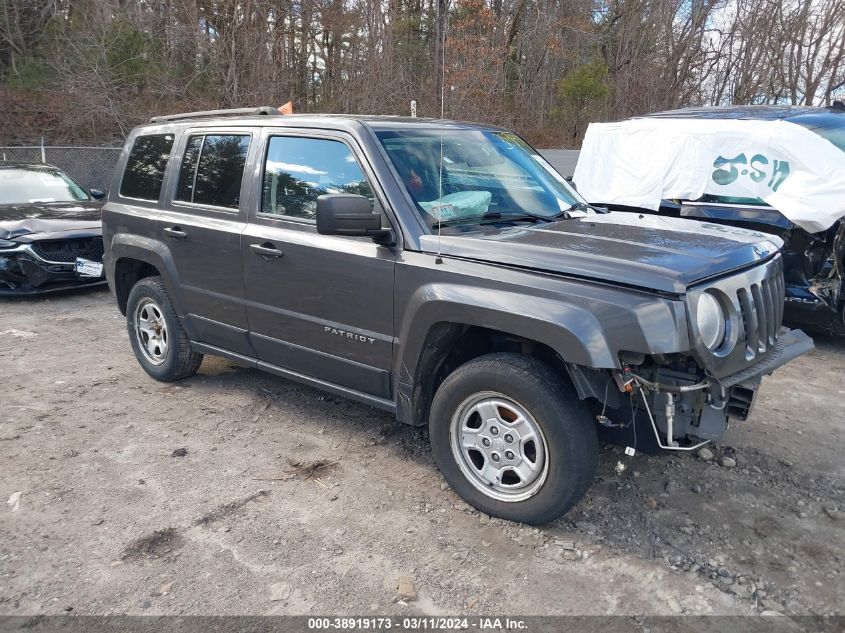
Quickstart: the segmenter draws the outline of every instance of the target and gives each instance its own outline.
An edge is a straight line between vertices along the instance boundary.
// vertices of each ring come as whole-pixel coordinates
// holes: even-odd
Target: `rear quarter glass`
[[[121,197],[155,201],[159,199],[165,171],[174,140],[173,134],[139,136],[135,139],[126,164],[120,187],[120,193]]]

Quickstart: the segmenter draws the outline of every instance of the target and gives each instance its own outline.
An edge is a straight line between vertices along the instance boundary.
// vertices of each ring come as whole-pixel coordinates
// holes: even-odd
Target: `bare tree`
[[[416,98],[421,115],[439,116],[442,86],[447,116],[509,125],[541,144],[578,144],[588,122],[692,105],[738,103],[830,104],[845,87],[845,0],[0,0],[0,94],[4,140],[48,135],[55,139],[103,141],[122,137],[133,124],[162,112],[294,101],[296,110],[408,114],[409,101]]]

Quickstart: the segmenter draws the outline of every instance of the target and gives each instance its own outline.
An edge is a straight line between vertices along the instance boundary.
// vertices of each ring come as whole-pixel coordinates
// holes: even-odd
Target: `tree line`
[[[845,0],[0,0],[0,143],[31,141],[44,136],[51,142],[118,142],[133,126],[158,113],[292,103],[297,112],[408,114],[412,98],[422,116],[455,118],[511,126],[539,146],[578,146],[589,121],[615,119],[684,106],[761,103],[827,105],[845,93]]]

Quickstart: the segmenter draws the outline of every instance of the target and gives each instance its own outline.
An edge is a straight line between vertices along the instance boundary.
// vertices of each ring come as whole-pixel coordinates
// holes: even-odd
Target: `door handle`
[[[188,235],[178,227],[166,228],[162,231],[172,239],[177,240],[183,240],[187,239]]]
[[[251,244],[250,247],[255,254],[264,257],[265,259],[276,258],[280,258],[284,256],[284,251],[274,248],[273,245],[269,243],[263,244]]]

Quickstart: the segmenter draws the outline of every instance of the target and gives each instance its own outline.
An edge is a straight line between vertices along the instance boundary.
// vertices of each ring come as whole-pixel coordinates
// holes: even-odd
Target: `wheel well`
[[[475,358],[494,352],[513,352],[540,359],[555,368],[563,380],[568,376],[566,366],[562,358],[548,345],[531,339],[487,328],[454,323],[437,323],[429,330],[415,373],[413,413],[413,424],[422,425],[427,423],[432,400],[439,386],[449,374],[461,365]]]
[[[152,265],[146,262],[129,258],[122,258],[116,262],[114,279],[115,293],[120,311],[125,315],[127,303],[130,291],[138,281],[144,278],[160,275],[158,269]]]

